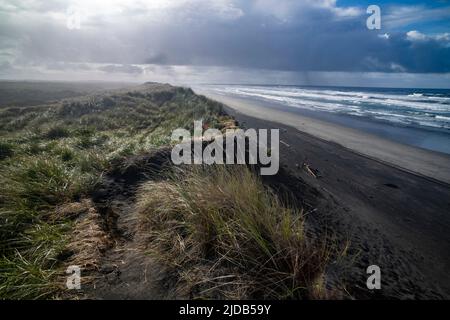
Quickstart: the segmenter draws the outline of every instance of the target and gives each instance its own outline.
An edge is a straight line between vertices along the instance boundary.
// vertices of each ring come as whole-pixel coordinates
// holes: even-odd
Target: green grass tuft
[[[61,125],[57,125],[57,126],[50,127],[45,134],[45,138],[50,139],[58,139],[68,137],[70,134],[69,130]]]
[[[1,141],[0,142],[0,160],[2,160],[12,156],[14,153],[14,148],[12,144],[7,142]]]

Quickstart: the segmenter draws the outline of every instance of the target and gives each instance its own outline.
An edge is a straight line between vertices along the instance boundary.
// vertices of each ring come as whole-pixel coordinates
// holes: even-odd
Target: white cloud
[[[407,71],[406,68],[405,68],[399,64],[397,63],[393,63],[393,61],[390,65],[391,70],[395,72],[405,72]]]
[[[427,35],[416,30],[413,30],[406,33],[406,39],[412,42],[434,41],[439,42],[442,46],[446,47],[450,47],[450,33],[444,33]]]
[[[450,33],[441,33],[443,34],[439,34],[435,36],[435,38],[437,41],[450,42]]]
[[[406,33],[407,39],[411,41],[420,41],[427,40],[428,37],[424,34],[418,31],[414,30],[413,30]]]

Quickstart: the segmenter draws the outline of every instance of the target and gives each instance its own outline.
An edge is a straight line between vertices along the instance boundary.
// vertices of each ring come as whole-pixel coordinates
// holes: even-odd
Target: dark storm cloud
[[[340,16],[327,6],[295,6],[288,14],[278,16],[247,9],[244,16],[232,21],[218,22],[208,21],[207,24],[195,23],[185,26],[166,26],[158,40],[149,35],[144,41],[148,40],[145,47],[150,49],[152,43],[158,43],[152,56],[142,61],[148,63],[200,65],[223,66],[305,71],[325,71],[432,72],[450,72],[450,49],[449,42],[430,38],[425,41],[418,41],[408,38],[404,32],[394,32],[386,38],[380,37],[384,32],[368,30],[365,25],[367,14],[356,13]]]
[[[332,0],[277,1],[273,0],[239,1],[174,0],[170,1],[152,1],[150,7],[136,1],[113,1],[103,7],[99,7],[103,2],[78,1],[81,14],[81,29],[69,30],[66,26],[66,7],[59,2],[53,6],[39,1],[6,1],[0,8],[2,17],[0,36],[0,50],[14,55],[14,59],[9,58],[8,62],[13,64],[90,63],[102,63],[109,64],[100,69],[105,72],[142,73],[142,68],[132,65],[141,64],[205,66],[301,71],[386,72],[408,72],[441,73],[450,72],[450,45],[444,36],[410,37],[403,31],[396,31],[395,27],[405,19],[410,23],[411,12],[421,12],[414,21],[421,21],[433,14],[426,8],[410,10],[406,7],[396,7],[386,13],[388,25],[395,29],[375,31],[367,30],[365,8],[340,7]],[[443,16],[449,9],[444,7],[437,12]]]
[[[89,65],[84,63],[80,63],[60,62],[52,62],[45,65],[46,69],[51,70],[57,70],[61,71],[72,70],[93,70],[93,68]]]
[[[142,68],[138,66],[131,65],[127,65],[121,64],[123,65],[108,65],[99,67],[98,70],[109,73],[122,73],[139,74],[144,72],[143,68]]]
[[[10,63],[6,62],[1,64],[0,65],[0,74],[7,73],[9,73],[16,70],[14,68]]]

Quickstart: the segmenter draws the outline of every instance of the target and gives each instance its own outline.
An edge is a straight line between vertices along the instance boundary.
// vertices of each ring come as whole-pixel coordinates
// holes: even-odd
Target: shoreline
[[[338,144],[356,153],[420,176],[423,176],[439,182],[450,184],[450,156],[443,153],[423,149],[392,141],[355,129],[288,111],[271,108],[263,102],[257,102],[246,99],[217,94],[206,90],[198,89],[194,89],[195,92],[222,103],[228,106],[234,110],[243,114],[260,119],[272,121],[291,126],[304,133],[309,134],[319,139]]]

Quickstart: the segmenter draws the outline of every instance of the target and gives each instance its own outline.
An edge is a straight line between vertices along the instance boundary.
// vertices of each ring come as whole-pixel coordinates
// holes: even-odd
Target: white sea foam
[[[214,90],[219,93],[250,97],[283,104],[292,107],[309,110],[345,114],[362,117],[367,117],[390,122],[446,129],[450,129],[450,97],[431,93],[379,92],[357,90],[353,91],[345,90],[323,89],[294,87],[246,86],[213,86]]]

